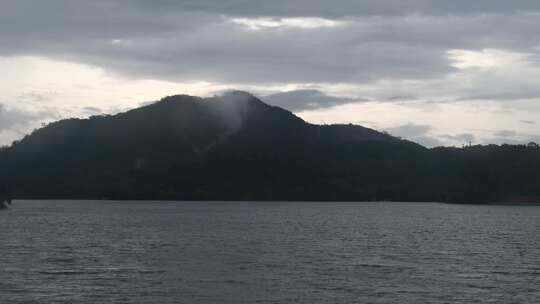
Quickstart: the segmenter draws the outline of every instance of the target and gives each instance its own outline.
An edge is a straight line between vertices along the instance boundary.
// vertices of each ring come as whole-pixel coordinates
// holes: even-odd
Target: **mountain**
[[[9,184],[12,195],[19,198],[93,198],[126,199],[216,200],[348,200],[441,201],[464,202],[534,201],[540,198],[540,149],[532,146],[475,146],[462,149],[448,148],[428,149],[420,145],[356,125],[316,125],[308,123],[286,110],[268,105],[248,93],[235,91],[217,97],[203,98],[184,95],[170,96],[150,105],[112,116],[95,116],[88,119],[68,119],[49,124],[8,147],[0,150],[0,183]]]

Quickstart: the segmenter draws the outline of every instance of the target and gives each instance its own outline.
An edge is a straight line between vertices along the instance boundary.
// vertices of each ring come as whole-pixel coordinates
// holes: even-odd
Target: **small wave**
[[[145,274],[162,274],[167,272],[164,270],[139,270],[138,273]]]
[[[411,267],[400,265],[379,264],[373,263],[374,264],[369,263],[360,263],[362,264],[358,264],[354,265],[357,267],[370,268],[385,268],[400,269],[411,268]]]
[[[198,283],[217,284],[223,284],[240,285],[247,285],[248,283],[244,281],[232,280],[199,280]]]
[[[45,275],[63,275],[67,276],[72,275],[80,275],[95,274],[99,274],[103,272],[95,271],[91,271],[71,270],[45,270],[43,271],[37,271],[37,273]]]
[[[76,259],[72,258],[47,258],[43,261],[50,263],[75,263],[76,261]]]

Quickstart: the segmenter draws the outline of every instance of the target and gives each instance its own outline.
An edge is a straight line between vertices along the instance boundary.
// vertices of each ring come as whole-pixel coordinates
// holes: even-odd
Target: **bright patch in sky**
[[[242,25],[252,30],[257,30],[277,28],[292,28],[311,29],[327,27],[333,27],[341,25],[346,22],[320,18],[234,18],[230,21],[236,24]]]
[[[526,54],[504,51],[493,49],[485,49],[480,51],[464,50],[451,50],[447,51],[448,56],[453,61],[452,66],[460,69],[475,68],[485,68],[508,67],[515,65],[520,65],[524,63],[527,56]]]
[[[219,86],[204,82],[188,83],[176,83],[165,81],[149,79],[131,79],[109,72],[102,68],[83,64],[50,60],[45,58],[33,57],[0,57],[0,68],[5,72],[0,75],[1,87],[3,94],[0,98],[0,103],[10,104],[16,107],[53,105],[70,110],[90,106],[108,111],[115,109],[123,109],[134,106],[144,101],[155,100],[168,95],[186,92],[186,94],[203,95]]]

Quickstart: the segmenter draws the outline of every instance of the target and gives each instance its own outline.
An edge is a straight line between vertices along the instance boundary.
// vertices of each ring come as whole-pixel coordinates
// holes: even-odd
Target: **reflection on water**
[[[17,201],[11,210],[0,212],[0,303],[309,303],[540,303],[540,207],[472,206],[407,203],[229,203],[113,202],[73,201]]]

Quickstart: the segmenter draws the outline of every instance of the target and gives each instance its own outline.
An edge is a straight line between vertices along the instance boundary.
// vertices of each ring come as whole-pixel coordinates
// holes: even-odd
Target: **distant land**
[[[87,119],[67,119],[49,124],[7,147],[0,148],[0,188],[12,198],[61,199],[201,200],[353,201],[431,201],[461,203],[540,203],[540,148],[534,143],[527,145],[479,145],[460,148],[449,147],[427,148],[415,143],[357,125],[317,125],[308,123],[286,110],[266,104],[249,93],[234,91],[217,97],[205,98],[183,95],[166,97],[155,103],[115,115],[94,116]]]

